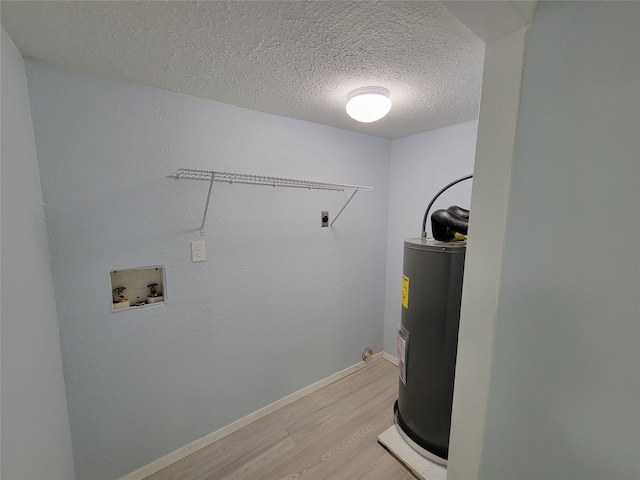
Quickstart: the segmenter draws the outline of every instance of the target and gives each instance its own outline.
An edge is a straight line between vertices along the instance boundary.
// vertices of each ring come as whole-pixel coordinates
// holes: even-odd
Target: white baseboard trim
[[[347,376],[380,359],[388,359],[385,351],[373,355],[369,361],[362,361],[285,397],[250,414],[230,424],[168,454],[121,478],[120,480],[141,480],[178,461],[253,422],[272,412]]]
[[[390,362],[396,366],[398,366],[398,359],[390,354],[389,354],[386,352],[382,352],[382,358]]]

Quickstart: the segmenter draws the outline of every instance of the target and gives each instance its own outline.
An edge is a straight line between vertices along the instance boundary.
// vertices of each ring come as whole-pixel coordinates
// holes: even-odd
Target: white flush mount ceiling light
[[[356,88],[348,94],[348,100],[346,106],[346,110],[349,116],[360,122],[367,123],[374,122],[384,117],[390,110],[391,106],[390,93],[388,89],[376,86]]]

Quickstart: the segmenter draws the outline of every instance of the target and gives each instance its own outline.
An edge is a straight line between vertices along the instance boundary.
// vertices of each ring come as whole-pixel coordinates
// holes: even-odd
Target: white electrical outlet
[[[206,260],[205,245],[205,241],[192,241],[191,244],[191,258],[192,262],[203,262]]]

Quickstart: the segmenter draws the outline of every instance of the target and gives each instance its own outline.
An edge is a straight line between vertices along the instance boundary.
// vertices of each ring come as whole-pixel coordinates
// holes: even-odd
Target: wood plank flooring
[[[300,479],[323,480],[415,480],[414,476],[377,442],[377,436],[393,424],[393,404],[397,398],[398,381],[397,368],[386,360],[381,359],[366,367],[268,415],[150,476],[146,480],[191,480],[220,479],[259,480]]]

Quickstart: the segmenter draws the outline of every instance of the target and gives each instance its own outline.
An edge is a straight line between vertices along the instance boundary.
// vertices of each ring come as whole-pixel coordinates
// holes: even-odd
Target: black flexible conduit
[[[465,180],[470,179],[474,176],[471,174],[460,178],[450,183],[444,187],[433,197],[428,206],[425,212],[422,225],[422,237],[426,238],[427,235],[426,230],[426,225],[429,211],[434,203],[438,197],[448,189],[453,186]]]

